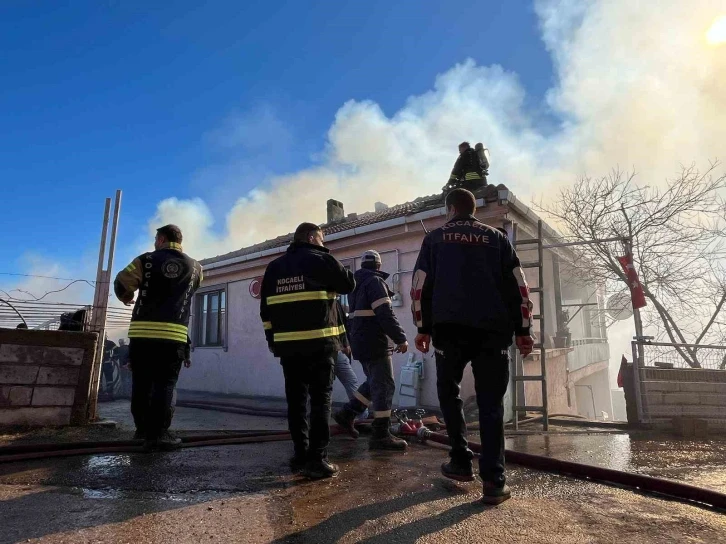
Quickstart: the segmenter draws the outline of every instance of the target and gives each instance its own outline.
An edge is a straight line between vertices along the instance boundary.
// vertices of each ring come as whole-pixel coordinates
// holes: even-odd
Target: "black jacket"
[[[326,248],[305,243],[293,243],[284,255],[271,262],[266,269],[262,283],[260,313],[268,345],[277,358],[336,352],[346,345],[344,318],[336,298],[338,294],[349,294],[355,286],[354,275],[332,256]]]
[[[477,180],[483,179],[488,173],[480,161],[479,157],[474,149],[470,148],[460,154],[456,161],[449,179],[450,182],[459,182]]]
[[[115,295],[123,302],[130,302],[134,296],[134,292],[138,290],[138,294],[133,312],[129,329],[129,338],[141,338],[172,341],[186,344],[192,299],[203,278],[202,268],[199,263],[182,252],[182,246],[173,242],[158,250],[141,255],[117,275],[114,284]]]
[[[363,268],[355,273],[356,289],[349,295],[349,336],[353,357],[358,360],[367,361],[383,357],[390,353],[392,347],[390,341],[397,345],[403,344],[406,340],[406,336],[393,311],[391,303],[391,293],[385,281],[389,275],[381,272]]]
[[[531,323],[531,306],[528,287],[517,255],[511,243],[502,233],[470,216],[459,216],[427,235],[424,239],[414,271],[411,296],[413,317],[420,333],[431,334],[438,325],[453,325],[482,330],[502,340],[503,345],[509,345],[512,335],[529,335]]]

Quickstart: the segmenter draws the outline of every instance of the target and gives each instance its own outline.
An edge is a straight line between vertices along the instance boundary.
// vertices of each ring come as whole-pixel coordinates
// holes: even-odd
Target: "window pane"
[[[211,345],[219,344],[219,323],[220,301],[220,295],[218,291],[209,295],[208,326],[208,343]]]
[[[208,299],[208,295],[204,294],[201,298],[199,327],[200,333],[200,345],[207,345],[207,315]]]
[[[226,326],[226,292],[222,290],[221,295],[221,307],[220,312],[221,312],[219,337],[219,343],[223,345],[225,340]]]

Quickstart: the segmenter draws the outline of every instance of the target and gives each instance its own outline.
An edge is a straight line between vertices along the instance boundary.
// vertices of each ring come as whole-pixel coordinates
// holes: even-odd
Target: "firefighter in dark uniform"
[[[146,449],[160,448],[169,449],[180,447],[181,441],[173,437],[165,427],[171,418],[173,393],[185,355],[192,297],[203,279],[202,265],[182,252],[182,232],[176,225],[167,225],[156,230],[155,251],[141,255],[117,275],[114,285],[115,295],[128,306],[134,302],[134,292],[139,290],[129,329],[129,359],[132,370],[132,398],[131,409],[136,427],[136,438],[144,438]]]
[[[329,425],[334,366],[338,350],[350,353],[344,322],[336,296],[350,293],[355,286],[353,274],[337,261],[323,245],[323,233],[319,227],[311,223],[303,223],[296,230],[293,241],[284,255],[271,262],[266,269],[262,283],[260,313],[268,345],[273,354],[280,358],[285,380],[285,390],[288,407],[288,423],[294,446],[294,454],[290,466],[296,471],[302,469],[304,475],[310,478],[326,478],[338,475],[338,467],[328,461],[327,450],[330,438]],[[307,406],[308,396],[310,400],[310,415],[308,424]]]
[[[366,251],[361,258],[361,268],[355,274],[356,288],[349,297],[349,335],[353,357],[362,363],[367,380],[355,393],[355,398],[334,415],[334,420],[356,438],[358,433],[354,426],[354,419],[368,408],[373,417],[373,433],[369,443],[370,450],[382,450],[405,451],[407,447],[406,442],[391,435],[390,425],[392,402],[395,391],[391,352],[406,353],[408,346],[405,334],[393,311],[391,300],[392,293],[385,282],[389,275],[381,271],[381,257],[377,251]]]
[[[474,191],[487,185],[486,179],[489,165],[484,148],[482,144],[477,144],[477,149],[472,149],[468,142],[462,142],[459,146],[459,155],[452,170],[448,183],[444,188],[445,192],[461,187],[471,191]]]
[[[476,389],[482,450],[479,460],[480,475],[483,482],[483,502],[497,504],[509,498],[511,492],[505,484],[504,461],[503,399],[508,385],[509,373],[509,350],[513,335],[523,358],[532,353],[533,341],[530,335],[531,313],[529,291],[517,254],[503,233],[475,219],[475,196],[465,189],[454,189],[446,198],[447,224],[431,232],[424,238],[412,280],[412,311],[418,331],[415,347],[426,354],[432,342],[435,349],[438,396],[450,441],[450,460],[441,466],[444,476],[461,481],[473,481],[472,454],[466,439],[467,432],[460,394],[460,385],[466,365],[471,361]]]

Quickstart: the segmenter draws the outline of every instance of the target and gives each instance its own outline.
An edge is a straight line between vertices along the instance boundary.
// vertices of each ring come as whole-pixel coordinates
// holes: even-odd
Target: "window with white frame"
[[[196,339],[195,346],[204,347],[224,346],[226,330],[226,292],[223,288],[222,290],[206,291],[197,295],[196,300]]]

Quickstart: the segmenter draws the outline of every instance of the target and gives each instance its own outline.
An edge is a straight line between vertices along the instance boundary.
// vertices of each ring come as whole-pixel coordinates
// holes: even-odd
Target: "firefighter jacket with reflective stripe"
[[[438,324],[458,325],[481,330],[506,339],[506,346],[510,343],[512,334],[524,336],[529,334],[531,323],[531,305],[528,287],[517,255],[512,245],[503,233],[479,221],[473,216],[463,215],[455,218],[440,228],[432,231],[424,238],[414,271],[411,294],[413,318],[419,333],[430,334]]]
[[[354,358],[361,361],[368,361],[380,358],[388,355],[394,346],[406,343],[406,336],[393,311],[391,300],[392,293],[385,282],[389,274],[369,269],[363,268],[355,272],[356,289],[348,296],[349,306],[349,335],[352,352]]]
[[[129,338],[141,338],[163,340],[186,343],[187,339],[191,304],[194,293],[199,287],[203,278],[202,268],[199,263],[182,252],[182,245],[170,243],[155,251],[141,255],[117,275],[114,284],[115,295],[125,304],[133,300],[135,290],[138,293],[129,328]]]
[[[345,317],[337,300],[337,294],[349,294],[355,286],[354,275],[332,256],[326,248],[310,244],[294,242],[284,255],[271,262],[266,269],[262,283],[260,313],[269,347],[277,357],[286,357],[315,354],[333,353],[347,345],[345,325]]]
[[[486,170],[479,160],[479,157],[474,149],[469,148],[460,154],[456,161],[449,179],[449,182],[480,180],[487,174]]]

